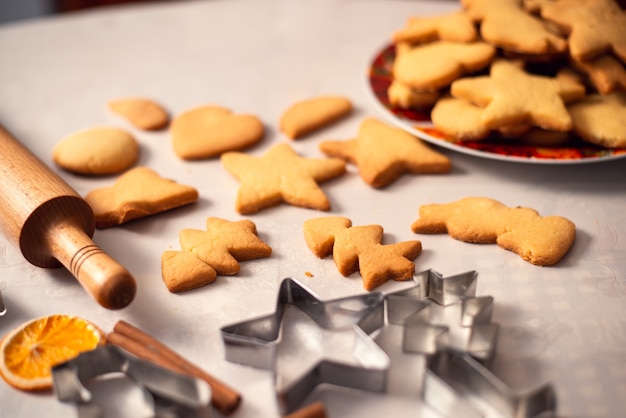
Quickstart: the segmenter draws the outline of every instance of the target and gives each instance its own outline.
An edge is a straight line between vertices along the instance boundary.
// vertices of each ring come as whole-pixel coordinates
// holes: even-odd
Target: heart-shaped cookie
[[[208,105],[187,111],[176,117],[171,124],[171,134],[175,153],[181,158],[187,160],[193,160],[204,159],[218,156],[225,152],[245,149],[259,142],[264,134],[264,126],[257,116],[241,114],[233,114],[230,110],[217,106]]]

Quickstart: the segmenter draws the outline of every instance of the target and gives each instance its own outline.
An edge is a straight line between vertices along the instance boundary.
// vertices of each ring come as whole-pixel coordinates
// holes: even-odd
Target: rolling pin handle
[[[0,228],[20,249],[26,260],[36,266],[47,268],[63,265],[70,271],[97,302],[108,309],[120,309],[128,305],[134,298],[136,291],[135,281],[128,271],[96,245],[91,239],[95,229],[94,213],[88,203],[62,179],[26,148],[9,132],[0,125]]]
[[[85,232],[72,223],[57,225],[51,229],[46,238],[50,253],[54,255],[57,260],[66,267],[99,304],[108,309],[120,309],[126,307],[134,298],[136,291],[136,284],[129,272],[95,244]]]

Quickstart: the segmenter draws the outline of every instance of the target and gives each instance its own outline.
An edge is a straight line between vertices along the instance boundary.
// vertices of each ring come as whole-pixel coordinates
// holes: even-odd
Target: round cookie
[[[121,173],[135,164],[139,156],[139,144],[131,134],[124,130],[113,127],[102,126],[86,129],[67,136],[58,143],[53,151],[53,159],[56,164],[67,171],[85,175],[109,175]]]
[[[444,97],[439,100],[433,108],[431,112],[431,119],[435,127],[444,134],[453,138],[465,141],[475,141],[483,139],[490,135],[491,130],[481,122],[482,109],[467,100],[450,97]]]

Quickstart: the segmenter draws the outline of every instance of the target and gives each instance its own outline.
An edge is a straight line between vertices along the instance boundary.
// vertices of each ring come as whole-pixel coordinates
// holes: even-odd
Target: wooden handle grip
[[[119,309],[125,307],[133,300],[136,290],[135,280],[126,269],[109,256],[91,240],[95,229],[94,215],[88,204],[64,181],[24,147],[0,124],[0,226],[4,232],[20,249],[25,258],[31,263],[40,267],[55,267],[62,264],[72,273],[89,293],[103,306],[110,309]]]

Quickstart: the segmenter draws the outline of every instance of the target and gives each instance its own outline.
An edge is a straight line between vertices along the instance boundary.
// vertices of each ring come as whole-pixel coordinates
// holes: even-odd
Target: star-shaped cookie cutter
[[[495,353],[499,326],[492,322],[493,297],[489,296],[476,297],[477,271],[470,271],[446,277],[433,270],[429,269],[414,275],[415,286],[407,289],[389,294],[385,296],[387,321],[392,324],[404,326],[402,346],[406,352],[433,354],[442,347],[450,347],[468,354],[486,364],[490,363]]]
[[[207,383],[200,379],[174,372],[149,362],[131,356],[123,350],[111,345],[106,345],[84,353],[73,359],[53,367],[52,374],[55,394],[60,402],[76,403],[79,418],[100,418],[105,416],[105,406],[95,401],[93,394],[85,385],[97,378],[123,373],[143,392],[143,408],[152,412],[154,417],[189,417],[200,416],[207,418],[214,416],[214,412],[210,406],[211,390]]]
[[[282,413],[291,413],[319,385],[325,383],[366,391],[381,392],[385,390],[389,359],[368,335],[384,324],[384,295],[376,292],[326,301],[322,301],[310,291],[294,280],[287,278],[281,282],[275,313],[223,327],[221,331],[225,347],[226,359],[232,362],[272,371],[279,407]],[[352,333],[353,339],[351,354],[354,361],[348,362],[331,358],[321,352],[313,366],[301,373],[298,377],[283,385],[277,365],[284,324],[287,308],[296,308],[313,321],[317,327],[332,333]],[[325,341],[316,341],[322,345]]]
[[[429,358],[422,397],[432,407],[444,416],[482,417],[483,413],[475,408],[462,394],[475,395],[481,399],[485,400],[501,414],[507,417],[516,418],[547,417],[556,415],[557,400],[555,390],[551,384],[545,384],[529,392],[522,394],[514,393],[511,388],[495,376],[490,370],[468,354],[445,348],[436,352],[433,356]]]

